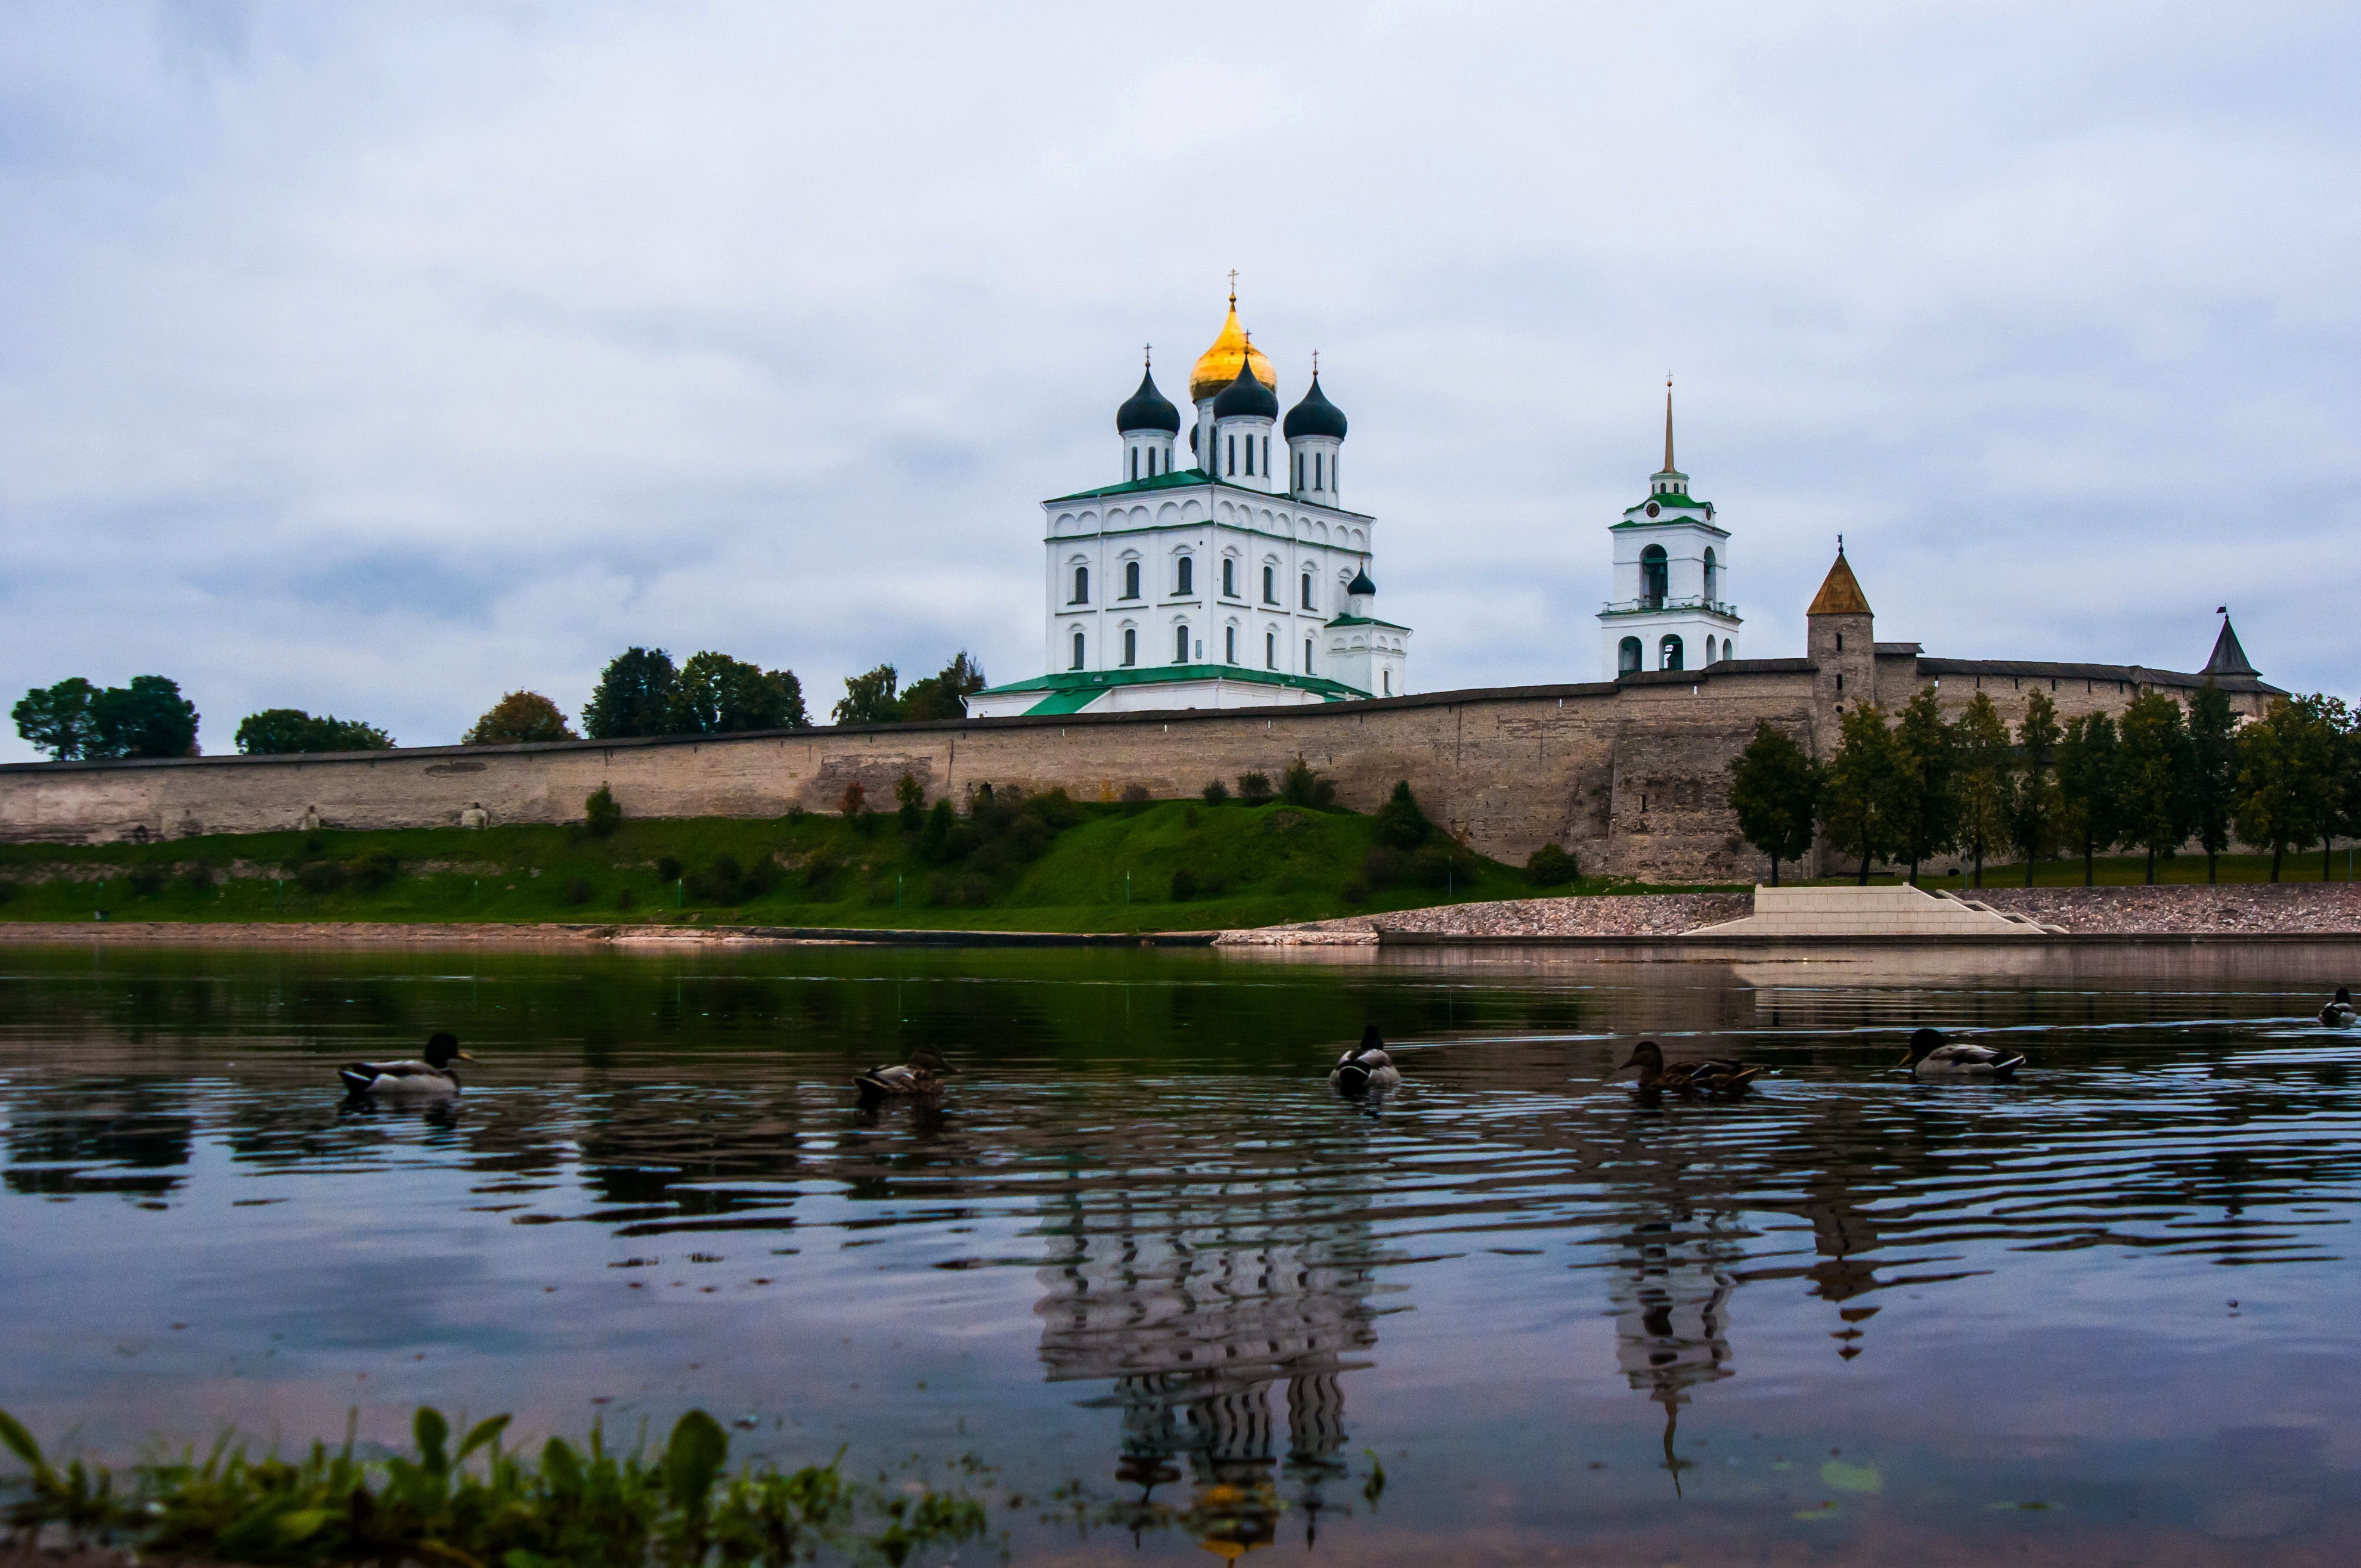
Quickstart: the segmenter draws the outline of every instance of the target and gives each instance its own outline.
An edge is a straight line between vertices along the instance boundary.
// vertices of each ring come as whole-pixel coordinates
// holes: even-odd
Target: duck
[[[462,1085],[449,1065],[454,1061],[477,1059],[458,1048],[456,1038],[449,1032],[436,1032],[426,1043],[423,1058],[381,1063],[363,1061],[346,1064],[337,1074],[351,1094],[394,1098],[446,1098],[459,1094]]]
[[[2332,1001],[2323,1006],[2318,1017],[2323,1025],[2334,1027],[2349,1026],[2361,1017],[2361,1011],[2356,1011],[2348,988],[2340,986]]]
[[[1399,1086],[1403,1080],[1400,1069],[1393,1065],[1377,1025],[1367,1025],[1360,1042],[1345,1052],[1330,1073],[1330,1080],[1339,1091],[1347,1094],[1382,1093]]]
[[[1910,1036],[1908,1054],[1904,1062],[1916,1077],[1965,1079],[1982,1080],[2009,1080],[2026,1059],[2023,1055],[2008,1057],[1993,1048],[1980,1045],[1947,1043],[1938,1030],[1922,1026]]]
[[[1714,1094],[1743,1094],[1751,1080],[1766,1070],[1763,1067],[1724,1058],[1711,1058],[1693,1063],[1664,1063],[1661,1047],[1652,1040],[1642,1040],[1618,1071],[1637,1067],[1640,1070],[1639,1087],[1643,1090],[1673,1090],[1683,1092],[1700,1091]]]
[[[944,1077],[961,1072],[929,1047],[915,1051],[906,1063],[875,1066],[858,1074],[852,1079],[863,1106],[872,1106],[887,1098],[932,1099],[940,1095]]]

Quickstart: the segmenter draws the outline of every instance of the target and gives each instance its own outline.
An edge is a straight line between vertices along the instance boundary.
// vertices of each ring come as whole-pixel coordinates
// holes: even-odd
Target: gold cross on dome
[[[1229,271],[1228,276],[1230,286],[1230,302],[1235,306],[1235,281],[1238,275],[1237,270],[1234,269]]]
[[[1152,368],[1152,344],[1147,344],[1143,345],[1144,362],[1148,367]]]

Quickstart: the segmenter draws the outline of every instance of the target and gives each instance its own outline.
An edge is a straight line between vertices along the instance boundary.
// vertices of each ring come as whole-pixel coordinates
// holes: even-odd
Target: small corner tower
[[[1664,467],[1650,477],[1648,496],[1612,526],[1614,597],[1601,608],[1602,676],[1611,680],[1646,671],[1696,669],[1736,656],[1735,637],[1742,623],[1730,597],[1730,532],[1716,523],[1714,505],[1689,496],[1688,477],[1675,468],[1671,385],[1667,380]]]
[[[1824,724],[1821,755],[1832,755],[1839,718],[1849,706],[1876,702],[1875,651],[1872,611],[1849,564],[1839,537],[1837,556],[1807,611],[1806,657],[1816,667],[1815,705]]]
[[[1160,393],[1152,378],[1152,356],[1148,362],[1138,389],[1117,411],[1116,424],[1125,450],[1125,483],[1171,472],[1173,451],[1180,424],[1178,410]]]
[[[1374,616],[1376,587],[1364,565],[1345,587],[1345,612],[1326,623],[1329,646],[1327,667],[1332,677],[1373,696],[1406,696],[1406,647],[1411,630]]]

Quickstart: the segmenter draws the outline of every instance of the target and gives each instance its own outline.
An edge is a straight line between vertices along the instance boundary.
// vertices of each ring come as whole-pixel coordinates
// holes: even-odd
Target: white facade
[[[1737,640],[1741,622],[1731,597],[1730,532],[1716,524],[1714,506],[1688,495],[1688,477],[1674,466],[1671,405],[1667,393],[1665,466],[1651,477],[1649,496],[1609,528],[1613,550],[1613,595],[1599,613],[1602,636],[1601,679],[1646,671],[1696,669],[1738,656]]]
[[[1183,452],[1179,416],[1147,380],[1118,418],[1122,445],[1115,484],[1044,502],[1045,676],[981,692],[967,699],[970,716],[1308,703],[1405,692],[1408,629],[1375,620],[1366,592],[1374,555],[1376,519],[1343,509],[1337,466],[1344,421],[1315,389],[1318,416],[1294,422],[1320,428],[1290,442],[1279,430],[1266,362],[1237,330],[1235,313],[1191,376],[1193,412]],[[1231,414],[1216,417],[1225,370],[1240,384]]]

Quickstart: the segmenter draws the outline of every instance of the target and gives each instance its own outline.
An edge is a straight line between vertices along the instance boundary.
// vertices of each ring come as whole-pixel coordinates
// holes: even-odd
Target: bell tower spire
[[[1672,394],[1673,378],[1667,373],[1664,433],[1664,454],[1663,468],[1651,477],[1650,489],[1652,494],[1659,496],[1686,496],[1688,477],[1675,467]]]
[[[1668,372],[1666,404],[1664,473],[1675,472],[1672,390],[1673,379]]]

